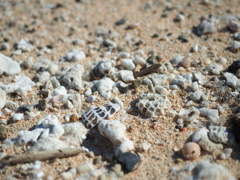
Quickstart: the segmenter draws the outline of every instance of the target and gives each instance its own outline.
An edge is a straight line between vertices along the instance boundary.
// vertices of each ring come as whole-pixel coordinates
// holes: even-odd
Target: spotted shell
[[[92,128],[97,125],[99,121],[108,119],[115,113],[120,109],[120,105],[118,104],[110,104],[112,105],[107,105],[94,108],[89,109],[84,112],[83,111],[82,117],[82,121],[86,128]]]

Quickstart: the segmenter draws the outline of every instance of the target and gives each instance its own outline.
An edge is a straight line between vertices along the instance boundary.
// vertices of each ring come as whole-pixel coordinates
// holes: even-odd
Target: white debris
[[[121,108],[124,108],[124,104],[117,96],[113,98],[113,101],[118,104],[119,104]]]
[[[92,170],[94,170],[94,169],[93,165],[88,162],[86,162],[77,167],[77,173],[84,173],[88,172]]]
[[[98,123],[98,129],[101,134],[102,135],[107,138],[113,143],[115,154],[116,156],[121,153],[128,152],[134,149],[134,146],[132,141],[127,138],[125,133],[126,129],[125,125],[123,125],[120,121],[114,120],[103,120]]]
[[[171,63],[175,66],[179,65],[182,61],[182,60],[184,57],[185,56],[178,55],[174,57],[173,58],[171,61]]]
[[[4,91],[0,88],[0,110],[5,106],[6,100],[6,92]]]
[[[71,88],[78,90],[82,89],[82,75],[84,71],[84,70],[83,66],[78,64],[78,65],[73,66],[70,70],[68,70],[66,74],[61,77],[60,80],[65,83]]]
[[[199,117],[200,113],[198,109],[193,107],[190,107],[192,108],[186,110],[182,109],[181,109],[179,113],[179,117],[183,119],[183,120],[187,122],[191,122],[195,120]]]
[[[218,115],[219,113],[217,109],[200,108],[199,111],[200,109],[200,114],[206,117],[207,117],[207,118],[210,122],[217,123],[218,118],[219,120],[219,115]]]
[[[42,59],[36,63],[34,64],[32,69],[37,70],[35,71],[39,71],[41,69],[45,70],[53,63],[48,59],[44,58]]]
[[[25,39],[24,39],[20,40],[21,41],[17,44],[17,48],[24,52],[28,52],[32,50],[33,48],[34,50],[34,46],[29,42]]]
[[[215,33],[217,30],[213,23],[209,22],[205,20],[203,20],[197,27],[197,34],[199,35],[208,34]]]
[[[69,61],[80,61],[86,58],[86,56],[84,52],[82,51],[73,50],[69,52],[66,54],[66,59]]]
[[[76,169],[72,168],[71,169],[67,170],[69,171],[63,172],[60,174],[61,176],[64,180],[73,179],[73,177],[74,177],[76,173]]]
[[[20,66],[18,62],[14,61],[10,58],[0,53],[0,65],[1,63],[0,70],[0,75],[4,74],[5,73],[7,75],[13,75],[17,74],[21,72],[21,70]]]
[[[223,145],[222,144],[218,144],[211,141],[208,137],[208,130],[206,128],[202,128],[198,130],[192,135],[192,141],[197,143],[205,150],[211,153],[215,154],[219,154],[222,149],[223,149]]]
[[[121,64],[125,69],[130,70],[134,70],[135,68],[135,64],[134,64],[132,59],[122,59],[121,62]]]
[[[128,83],[134,81],[132,80],[136,80],[135,79],[133,75],[133,72],[128,70],[120,70],[119,73],[120,78],[123,82]]]
[[[114,81],[113,81],[109,78],[106,77],[98,81],[94,82],[94,87],[93,85],[92,89],[97,89],[95,90],[99,91],[100,95],[106,98],[110,98],[112,93],[111,92],[115,83]]]
[[[235,87],[237,85],[238,79],[234,74],[227,72],[223,74],[225,75],[224,76],[226,79],[226,84],[232,87]]]
[[[220,158],[224,160],[228,159],[231,155],[232,151],[233,151],[232,148],[225,148],[220,155]]]
[[[217,63],[213,63],[209,64],[209,65],[205,67],[205,70],[210,73],[216,75],[221,74],[219,73],[223,70],[223,66],[221,64]]]
[[[203,93],[200,91],[196,91],[192,93],[191,93],[189,97],[190,99],[196,102],[199,102],[201,100]]]
[[[154,85],[164,85],[166,83],[167,77],[165,74],[160,74],[154,73],[151,75],[151,79]]]
[[[90,103],[94,102],[97,98],[97,96],[91,95],[87,97],[85,101],[89,103]]]
[[[142,143],[139,147],[141,151],[146,152],[151,148],[151,144],[146,142]]]
[[[15,83],[10,84],[6,85],[2,85],[1,87],[7,94],[12,93],[16,93],[20,95],[27,95],[27,92],[32,90],[32,87],[35,86],[35,83],[29,78],[25,76],[16,76]]]
[[[228,144],[230,145],[234,143],[235,141],[234,135],[225,127],[221,126],[216,126],[210,125],[208,128],[210,132],[208,134],[210,139],[215,142],[221,143]]]
[[[156,88],[155,89],[157,93],[164,95],[168,95],[169,93],[169,92],[165,87],[158,85],[154,87]]]
[[[14,113],[13,120],[14,121],[19,121],[23,119],[24,115],[23,113],[16,113],[15,115]]]
[[[193,91],[197,91],[199,88],[198,82],[196,81],[192,83],[192,89]]]

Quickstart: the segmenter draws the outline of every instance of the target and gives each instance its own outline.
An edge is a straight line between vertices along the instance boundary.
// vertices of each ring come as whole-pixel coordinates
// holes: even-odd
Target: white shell
[[[82,121],[86,128],[92,128],[99,123],[99,121],[110,118],[112,115],[120,109],[120,105],[118,104],[110,104],[112,105],[107,105],[94,108],[86,110],[82,115]]]

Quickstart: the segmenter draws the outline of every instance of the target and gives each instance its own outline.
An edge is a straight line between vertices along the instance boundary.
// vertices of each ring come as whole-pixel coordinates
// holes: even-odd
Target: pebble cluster
[[[140,158],[146,166],[146,157],[150,162],[155,161],[158,167],[160,161],[165,167],[163,171],[174,163],[182,163],[181,168],[171,167],[168,177],[183,179],[235,179],[240,177],[239,172],[229,171],[224,166],[228,161],[234,164],[239,155],[240,129],[239,101],[240,81],[240,61],[239,57],[240,39],[240,15],[225,16],[220,13],[203,16],[188,22],[192,15],[182,11],[170,1],[163,3],[150,1],[138,7],[144,13],[163,13],[157,16],[163,20],[169,16],[174,16],[172,29],[163,29],[158,25],[150,31],[148,21],[141,24],[131,22],[123,18],[115,21],[114,28],[104,27],[108,22],[98,22],[98,27],[86,23],[82,15],[78,17],[67,10],[68,6],[75,7],[72,3],[62,3],[52,4],[42,1],[30,2],[37,5],[37,11],[27,9],[31,22],[20,23],[11,15],[16,11],[7,9],[21,4],[21,2],[0,2],[4,15],[0,22],[6,34],[1,31],[0,53],[0,159],[10,152],[23,153],[27,151],[46,151],[68,147],[82,147],[85,151],[84,161],[77,166],[58,170],[58,177],[65,179],[106,179],[105,175],[112,179],[126,176],[138,167],[142,169]],[[33,163],[23,164],[19,171],[28,171],[32,179],[55,178],[45,174],[43,163],[37,161]],[[195,3],[208,7],[217,7],[218,1],[206,0],[202,2],[189,2],[187,6],[192,7]],[[80,1],[73,2],[83,11],[87,11],[92,2]],[[144,178],[153,179],[158,179],[161,175],[152,171]],[[45,13],[53,19],[44,22],[40,20]],[[187,31],[182,31],[177,35],[171,32],[181,31],[182,26],[188,27]],[[202,159],[215,158],[217,164]],[[145,39],[148,32],[159,32]],[[20,35],[12,38],[12,34],[17,32],[14,28],[18,30]],[[7,168],[3,167],[0,173],[7,174]],[[56,32],[55,36],[47,36],[50,31]],[[159,151],[164,152],[166,157],[159,156]],[[167,7],[162,11],[154,8]],[[223,41],[228,47],[222,48]],[[28,2],[24,1],[24,8]],[[230,8],[227,12],[233,13]],[[118,11],[117,5],[114,11]],[[61,35],[57,35],[58,30]]]

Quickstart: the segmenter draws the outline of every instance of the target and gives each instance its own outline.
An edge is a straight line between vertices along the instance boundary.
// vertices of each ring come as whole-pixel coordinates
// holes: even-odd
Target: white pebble
[[[23,119],[24,115],[23,113],[16,113],[15,115],[14,113],[13,120],[14,121],[18,121]]]
[[[121,65],[128,70],[134,70],[135,68],[135,64],[134,64],[132,59],[122,59],[121,61]]]
[[[95,101],[97,97],[98,96],[91,95],[86,98],[86,102],[91,103]]]
[[[226,150],[225,148],[221,154],[220,153],[220,158],[224,160],[228,159],[231,155],[232,151],[232,148],[226,148]]]
[[[197,91],[199,88],[198,81],[197,83],[196,81],[192,83],[192,89],[193,91]]]

